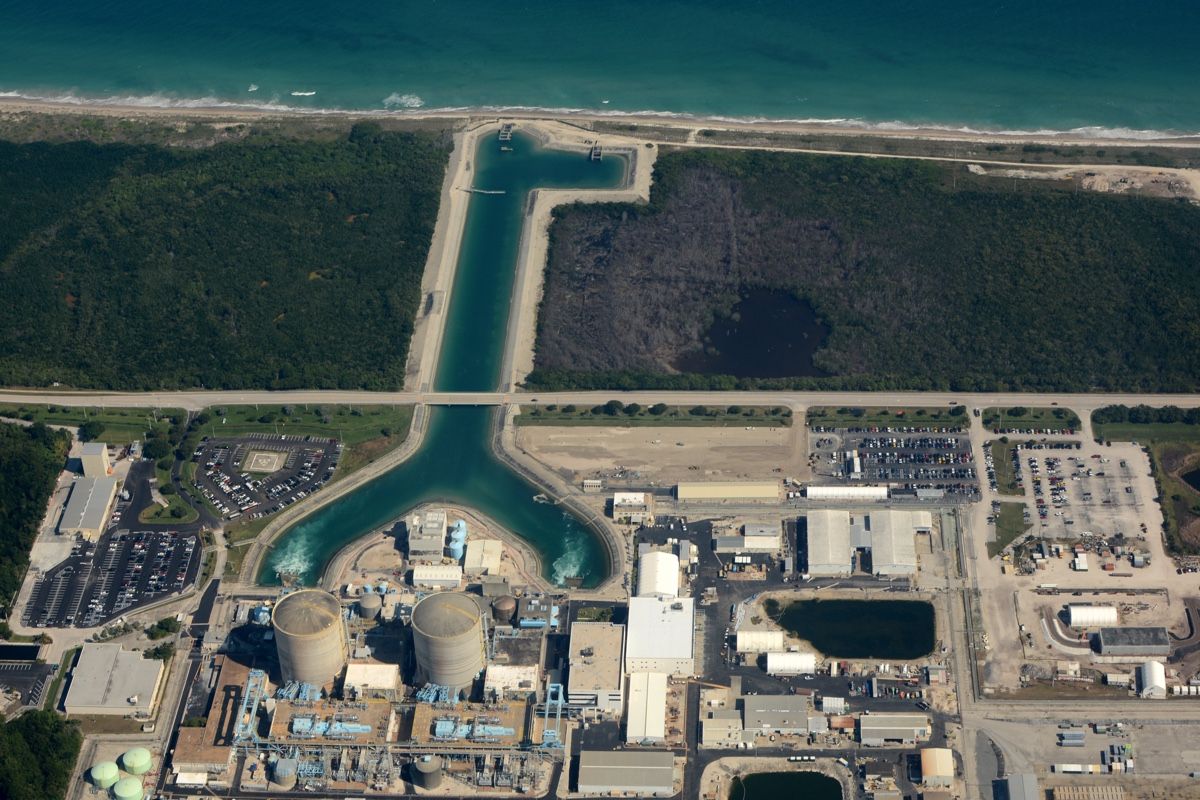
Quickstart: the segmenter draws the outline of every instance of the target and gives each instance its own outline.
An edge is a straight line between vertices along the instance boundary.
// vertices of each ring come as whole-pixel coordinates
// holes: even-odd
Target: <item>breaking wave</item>
[[[415,94],[408,94],[392,93],[382,101],[385,108],[406,108],[411,109],[420,108],[425,105],[424,100],[419,96]]]

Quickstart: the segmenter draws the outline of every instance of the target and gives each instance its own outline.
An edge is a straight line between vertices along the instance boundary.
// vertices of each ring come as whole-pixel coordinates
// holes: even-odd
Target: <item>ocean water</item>
[[[1101,136],[1157,131],[1200,134],[1200,3],[1172,0],[1131,3],[1112,0],[916,2],[746,0],[742,2],[610,0],[602,4],[563,0],[347,3],[309,0],[195,0],[185,3],[140,0],[37,3],[0,0],[0,93],[67,100],[156,105],[236,104],[321,110],[330,108],[401,112],[411,108],[525,107],[800,120],[836,120],[855,125],[919,124],[994,130],[1078,130]]]

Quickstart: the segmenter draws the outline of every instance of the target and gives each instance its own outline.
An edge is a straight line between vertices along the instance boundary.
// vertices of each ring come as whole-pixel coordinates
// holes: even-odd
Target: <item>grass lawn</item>
[[[1200,425],[1192,425],[1184,423],[1150,423],[1146,424],[1126,423],[1111,423],[1109,424],[1094,424],[1094,434],[1097,439],[1104,441],[1129,441],[1147,444],[1162,442],[1200,442]]]
[[[964,406],[955,406],[963,411],[951,414],[951,407],[813,407],[808,410],[807,417],[809,426],[842,428],[876,426],[882,427],[911,426],[940,426],[960,430],[966,427],[967,419]]]
[[[1024,503],[1001,503],[996,522],[996,541],[987,543],[989,558],[994,558],[1007,546],[1027,531],[1031,527],[1024,522]]]
[[[690,427],[701,426],[734,427],[740,426],[763,427],[791,426],[791,411],[783,407],[717,406],[671,406],[659,405],[647,408],[637,404],[624,405],[615,400],[616,405],[601,405],[592,407],[571,405],[559,406],[530,407],[514,418],[517,425],[629,427]]]
[[[122,445],[137,440],[145,440],[147,430],[156,430],[165,435],[170,425],[170,417],[183,419],[187,416],[182,409],[121,408],[91,408],[30,404],[0,404],[0,416],[31,421],[38,421],[51,425],[63,425],[77,427],[85,422],[94,421],[102,423],[105,430],[96,438],[107,443]]]
[[[145,523],[166,523],[187,524],[196,521],[199,517],[198,512],[176,493],[162,494],[168,504],[165,508],[154,502],[139,513],[139,521]],[[155,472],[157,484],[161,492],[162,487],[170,485],[173,489],[169,470],[156,465]]]
[[[983,426],[990,430],[1004,430],[1017,429],[1021,430],[1046,429],[1057,431],[1073,430],[1078,431],[1080,427],[1080,420],[1073,411],[1063,408],[1033,408],[1016,407],[1012,408],[988,408],[983,411],[982,418]]]
[[[1014,442],[1002,442],[997,440],[989,444],[996,473],[997,487],[1000,494],[1014,496],[1023,496],[1023,488],[1016,482],[1017,475],[1013,459],[1013,452],[1016,446]]]
[[[70,667],[81,648],[73,648],[65,653],[60,663],[59,668],[43,700],[43,709],[53,710],[57,708],[57,700],[60,689]]]
[[[402,440],[407,435],[413,412],[412,406],[372,405],[300,405],[269,406],[261,404],[257,406],[233,406],[215,407],[205,410],[211,419],[198,429],[203,436],[235,436],[253,433],[274,433],[285,435],[332,437],[341,440],[347,448],[388,436],[382,432],[387,430],[392,438],[398,437]]]

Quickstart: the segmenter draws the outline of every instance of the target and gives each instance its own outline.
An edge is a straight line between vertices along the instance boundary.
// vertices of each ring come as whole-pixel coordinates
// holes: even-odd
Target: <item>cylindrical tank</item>
[[[272,782],[286,789],[290,789],[294,787],[297,781],[298,767],[297,759],[291,758],[275,760],[272,770]]]
[[[481,609],[474,599],[463,593],[444,592],[427,596],[414,606],[411,619],[418,675],[426,681],[456,690],[469,686],[476,675],[484,668],[485,634]]]
[[[143,785],[141,779],[134,777],[125,777],[115,783],[112,789],[113,795],[117,800],[142,800],[143,794]]]
[[[436,789],[441,785],[443,776],[442,761],[441,757],[426,756],[411,763],[410,777],[414,785],[427,790]]]
[[[382,607],[382,599],[381,595],[373,593],[367,593],[360,596],[358,600],[358,607],[360,615],[363,619],[371,620],[376,618],[379,614]]]
[[[111,761],[104,761],[94,764],[90,770],[90,777],[93,784],[102,789],[107,789],[113,786],[119,779],[119,770],[117,764]]]
[[[497,624],[510,624],[517,609],[517,603],[516,599],[510,596],[502,596],[495,599],[492,604],[493,617]]]
[[[149,771],[152,765],[152,757],[150,751],[145,748],[137,747],[126,751],[121,757],[121,764],[125,771],[132,775],[137,776],[143,775]]]
[[[276,636],[276,644],[283,680],[304,682],[319,685],[326,685],[343,669],[347,658],[347,647],[340,603],[331,593],[315,589],[296,591],[284,597],[275,605],[272,621]]]
[[[1113,606],[1089,604],[1068,604],[1067,609],[1069,626],[1083,628],[1116,626],[1119,622],[1117,608]]]

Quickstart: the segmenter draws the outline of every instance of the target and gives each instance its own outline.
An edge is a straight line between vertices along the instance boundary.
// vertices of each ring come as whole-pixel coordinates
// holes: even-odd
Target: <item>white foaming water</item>
[[[424,101],[419,95],[413,94],[403,94],[394,92],[383,100],[383,105],[387,108],[403,108],[414,109],[424,107]]]
[[[279,551],[273,560],[275,571],[278,576],[298,576],[306,574],[313,567],[312,558],[304,536],[293,536],[287,543],[284,548]]]
[[[552,563],[551,581],[557,585],[563,585],[567,578],[579,576],[586,552],[584,543],[578,531],[573,529],[564,540],[565,546],[563,553]]]

